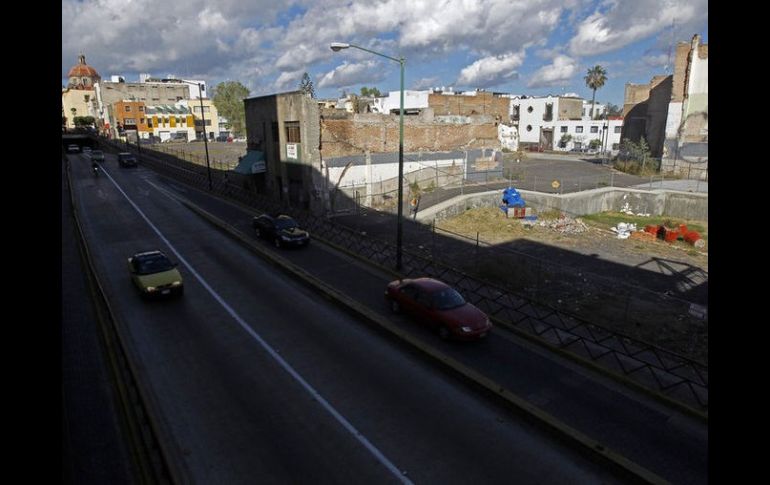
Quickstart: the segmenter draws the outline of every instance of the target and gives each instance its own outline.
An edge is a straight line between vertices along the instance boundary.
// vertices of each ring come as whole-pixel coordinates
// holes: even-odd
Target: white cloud
[[[487,87],[494,86],[519,77],[515,69],[522,65],[525,55],[523,51],[499,56],[491,56],[480,59],[462,69],[456,84],[461,86],[476,87]]]
[[[299,89],[299,84],[305,71],[301,70],[286,72],[281,73],[279,77],[276,80],[273,85],[276,90],[280,92],[287,91],[291,91]]]
[[[416,90],[420,90],[429,89],[438,86],[441,82],[439,77],[435,77],[422,78],[412,83],[411,89]]]
[[[577,63],[574,59],[564,55],[560,55],[555,57],[552,63],[537,70],[532,76],[526,87],[535,88],[542,87],[557,86],[569,83],[570,79],[577,73],[578,69]]]
[[[569,52],[575,56],[588,56],[616,50],[635,42],[670,29],[673,24],[678,32],[686,32],[689,27],[697,32],[708,19],[708,7],[707,0],[690,0],[683,2],[672,0],[649,0],[625,1],[611,0],[606,2],[607,10],[594,12],[582,21],[578,26],[576,34],[569,43]]]
[[[334,54],[329,48],[331,41],[348,42],[385,54],[407,59],[407,82],[412,86],[428,87],[456,80],[474,88],[502,85],[531,70],[523,59],[555,59],[565,54],[573,58],[619,49],[628,44],[657,35],[659,43],[670,38],[671,21],[676,18],[676,41],[689,40],[693,33],[702,32],[708,15],[707,0],[634,0],[408,0],[286,0],[278,3],[273,0],[216,0],[166,0],[160,4],[155,0],[62,0],[62,78],[82,52],[103,77],[118,73],[134,80],[139,72],[195,77],[214,84],[224,79],[239,80],[258,94],[277,87],[295,89],[297,72],[317,72],[326,87],[335,87],[357,84],[371,85],[398,70],[394,63],[355,48]],[[542,83],[569,67],[553,65],[536,73],[529,82]],[[636,56],[635,63],[643,69],[645,64]]]
[[[370,84],[378,82],[384,79],[383,71],[374,69],[378,64],[373,61],[368,61],[361,63],[356,63],[352,64],[344,63],[331,71],[321,76],[317,84],[319,88],[330,87],[347,87],[359,84]]]

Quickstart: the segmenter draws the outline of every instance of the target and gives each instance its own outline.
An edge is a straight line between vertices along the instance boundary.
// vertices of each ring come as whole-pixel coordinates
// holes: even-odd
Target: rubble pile
[[[542,220],[538,222],[540,226],[555,230],[561,233],[568,234],[582,233],[588,230],[588,226],[580,219],[574,219],[568,216],[562,214],[558,219]]]

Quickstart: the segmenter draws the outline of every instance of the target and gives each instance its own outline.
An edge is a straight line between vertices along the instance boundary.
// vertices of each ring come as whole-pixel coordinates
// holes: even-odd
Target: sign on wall
[[[298,144],[289,143],[287,144],[286,145],[286,153],[287,159],[291,159],[296,160],[298,159]]]

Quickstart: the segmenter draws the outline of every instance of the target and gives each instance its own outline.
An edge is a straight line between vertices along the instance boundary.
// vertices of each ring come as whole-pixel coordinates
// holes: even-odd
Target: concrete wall
[[[648,213],[652,215],[662,215],[692,220],[708,220],[708,194],[660,190],[647,191],[636,189],[606,187],[593,190],[570,194],[550,194],[523,190],[519,191],[528,206],[540,212],[553,209],[562,211],[573,216],[580,216],[608,211],[620,211],[625,207],[636,213]],[[422,221],[441,220],[460,214],[469,208],[486,207],[497,207],[501,204],[502,190],[465,195],[443,202],[418,213],[417,219]]]

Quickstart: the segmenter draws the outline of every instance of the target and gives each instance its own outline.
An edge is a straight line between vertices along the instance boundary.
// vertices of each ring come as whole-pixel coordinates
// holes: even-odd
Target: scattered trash
[[[610,229],[617,234],[618,239],[628,239],[633,232],[637,231],[637,226],[633,223],[626,223],[622,222],[617,224],[617,226]]]
[[[661,239],[667,242],[673,242],[678,240],[682,240],[699,249],[705,247],[705,241],[701,239],[700,234],[696,231],[689,230],[685,224],[680,224],[678,228],[676,229],[669,228],[663,225],[646,225],[643,232],[654,235],[659,239]]]

